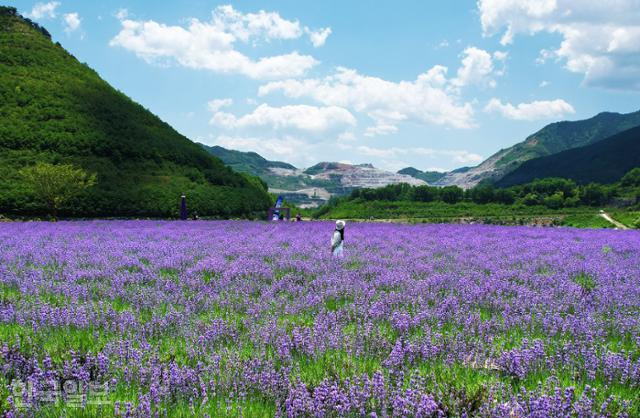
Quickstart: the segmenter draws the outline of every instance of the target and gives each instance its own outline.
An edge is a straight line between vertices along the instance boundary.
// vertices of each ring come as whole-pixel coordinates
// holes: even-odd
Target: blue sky
[[[162,118],[192,140],[242,150],[253,150],[268,158],[283,160],[304,168],[320,161],[369,162],[384,169],[395,170],[410,165],[420,169],[447,170],[478,163],[501,148],[512,145],[553,121],[585,119],[603,111],[631,112],[640,109],[640,0],[538,0],[422,1],[321,1],[156,2],[152,1],[93,2],[61,0],[52,2],[11,1],[7,2],[47,28],[67,50],[96,70],[108,82]]]

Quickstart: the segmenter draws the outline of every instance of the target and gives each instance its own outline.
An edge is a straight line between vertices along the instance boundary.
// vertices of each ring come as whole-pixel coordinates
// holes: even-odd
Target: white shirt
[[[332,249],[334,249],[339,246],[342,245],[342,239],[340,231],[336,230],[335,230],[332,236],[331,241],[331,245]]]

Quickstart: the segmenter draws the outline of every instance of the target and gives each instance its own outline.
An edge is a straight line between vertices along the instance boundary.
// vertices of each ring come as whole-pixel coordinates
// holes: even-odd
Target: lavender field
[[[489,226],[348,224],[344,259],[330,258],[331,223],[310,223],[99,221],[94,222],[18,223],[0,224],[0,403],[5,415],[21,415],[224,416],[638,416],[640,412],[640,239],[638,232]]]

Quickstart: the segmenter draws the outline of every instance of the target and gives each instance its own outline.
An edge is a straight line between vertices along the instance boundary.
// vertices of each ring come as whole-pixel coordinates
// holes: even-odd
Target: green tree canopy
[[[457,186],[446,186],[441,189],[440,194],[442,201],[449,203],[456,203],[462,201],[464,196],[464,191]]]
[[[55,219],[60,206],[85,189],[94,185],[96,181],[96,175],[88,173],[80,168],[77,168],[69,164],[52,164],[39,162],[34,165],[23,168],[20,172],[36,196],[46,204],[50,212],[51,216]]]
[[[621,184],[624,186],[640,186],[640,168],[634,168],[624,175],[621,180]]]

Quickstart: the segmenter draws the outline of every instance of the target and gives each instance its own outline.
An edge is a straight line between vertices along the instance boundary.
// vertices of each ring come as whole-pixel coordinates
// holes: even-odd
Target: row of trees
[[[23,166],[7,183],[10,187],[0,189],[0,213],[22,216],[36,216],[49,215],[54,221],[58,214],[67,217],[95,217],[114,216],[137,217],[177,217],[180,194],[187,194],[189,210],[204,216],[231,217],[250,217],[261,216],[271,203],[266,184],[256,177],[242,174],[249,187],[212,186],[205,180],[194,182],[187,177],[189,173],[171,172],[171,176],[163,175],[168,172],[162,169],[159,176],[150,168],[145,178],[139,177],[135,171],[130,172],[131,181],[123,180],[119,182],[91,170],[85,170],[72,164],[59,162],[54,164],[40,161],[35,164]],[[1,169],[0,175],[13,170]]]
[[[456,186],[439,187],[425,186],[411,186],[407,184],[391,185],[376,189],[364,189],[354,190],[350,196],[350,200],[360,199],[366,201],[403,201],[456,203],[466,201],[482,204],[497,203],[504,204],[543,205],[549,208],[554,209],[584,205],[593,206],[601,206],[606,204],[614,198],[624,194],[629,195],[629,189],[639,189],[630,192],[635,195],[636,202],[640,200],[640,168],[635,168],[625,175],[618,183],[611,185],[604,185],[593,183],[585,185],[578,185],[574,181],[560,178],[546,178],[529,183],[508,188],[496,188],[490,184],[481,184],[473,188],[464,190]]]

